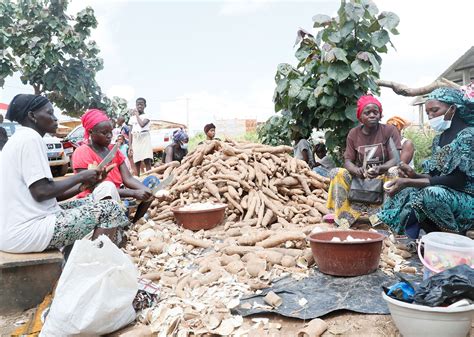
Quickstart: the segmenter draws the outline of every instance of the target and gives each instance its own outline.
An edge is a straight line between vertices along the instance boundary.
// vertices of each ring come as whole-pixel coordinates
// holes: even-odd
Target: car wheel
[[[67,174],[69,168],[67,164],[66,165],[58,166],[53,168],[52,172],[55,177],[59,176],[63,176]]]

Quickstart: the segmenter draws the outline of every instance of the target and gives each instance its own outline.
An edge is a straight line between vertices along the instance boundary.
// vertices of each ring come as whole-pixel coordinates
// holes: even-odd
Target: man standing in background
[[[146,99],[141,97],[136,99],[136,109],[133,110],[132,115],[129,120],[129,124],[131,128],[130,132],[129,143],[130,148],[129,149],[136,167],[136,172],[139,177],[142,165],[140,164],[144,161],[147,172],[151,167],[153,156],[153,151],[151,143],[150,126],[150,117],[145,113],[146,103]]]

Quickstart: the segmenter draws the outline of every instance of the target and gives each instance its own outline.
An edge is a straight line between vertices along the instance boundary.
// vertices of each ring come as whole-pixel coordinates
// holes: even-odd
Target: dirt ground
[[[322,317],[329,326],[328,330],[322,335],[323,337],[332,336],[338,336],[343,337],[348,336],[379,337],[396,337],[400,336],[389,315],[367,315],[346,312],[342,313],[332,314]],[[256,315],[244,319],[244,328],[249,330],[249,336],[254,336],[265,337],[276,336],[285,337],[296,336],[297,332],[304,327],[305,322],[301,320],[288,318],[273,314],[267,314],[265,315]],[[4,316],[0,316],[0,336],[10,336],[11,332],[16,328],[15,323],[24,321],[32,314],[33,310],[28,310],[26,312]],[[267,319],[272,323],[277,323],[281,325],[281,329],[263,329],[263,323],[259,329],[257,326],[256,319],[263,319]]]
[[[345,311],[334,313],[321,317],[328,325],[328,329],[321,337],[401,337],[392,320],[390,315],[372,315],[358,314]],[[293,319],[273,314],[266,314],[264,315],[255,315],[244,319],[243,329],[248,330],[248,336],[269,337],[292,337],[297,336],[298,331],[304,327],[305,321],[297,319]],[[12,331],[16,328],[15,324],[24,321],[33,313],[34,309],[20,313],[4,316],[0,316],[0,336],[10,336]],[[132,329],[133,333],[125,334],[120,332],[112,334],[112,336],[135,337],[146,337],[150,335],[146,334],[141,334]],[[259,327],[257,321],[266,319],[275,326],[280,326],[280,328],[264,329],[261,322]],[[474,321],[470,333],[470,337],[474,337]],[[126,331],[131,331],[130,326]]]

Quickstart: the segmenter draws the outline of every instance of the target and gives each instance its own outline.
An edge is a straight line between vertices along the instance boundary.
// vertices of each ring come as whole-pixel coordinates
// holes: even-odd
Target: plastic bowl
[[[458,307],[430,307],[403,302],[392,298],[383,293],[382,296],[387,303],[394,322],[401,334],[405,337],[444,337],[448,336],[453,337],[463,337],[467,336],[471,327],[473,312],[474,314],[474,304]]]
[[[222,206],[210,209],[200,210],[181,210],[182,206],[178,206],[171,208],[176,220],[177,224],[194,231],[211,229],[215,227],[223,221],[227,204],[222,204]]]
[[[308,236],[312,252],[319,269],[322,273],[338,276],[358,276],[368,274],[377,270],[379,263],[384,235],[376,232],[366,231],[353,231],[348,230],[344,231],[332,231],[313,233]],[[361,241],[337,242],[331,241],[335,236],[342,240],[346,240],[349,235],[356,239],[370,239],[365,241]]]

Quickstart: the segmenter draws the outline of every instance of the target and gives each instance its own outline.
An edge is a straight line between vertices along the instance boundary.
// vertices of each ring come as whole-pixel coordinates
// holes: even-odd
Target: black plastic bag
[[[414,295],[414,302],[417,304],[424,305],[432,307],[437,306],[449,305],[461,299],[469,299],[474,301],[474,270],[467,265],[464,264],[448,269],[429,278],[420,283]]]

